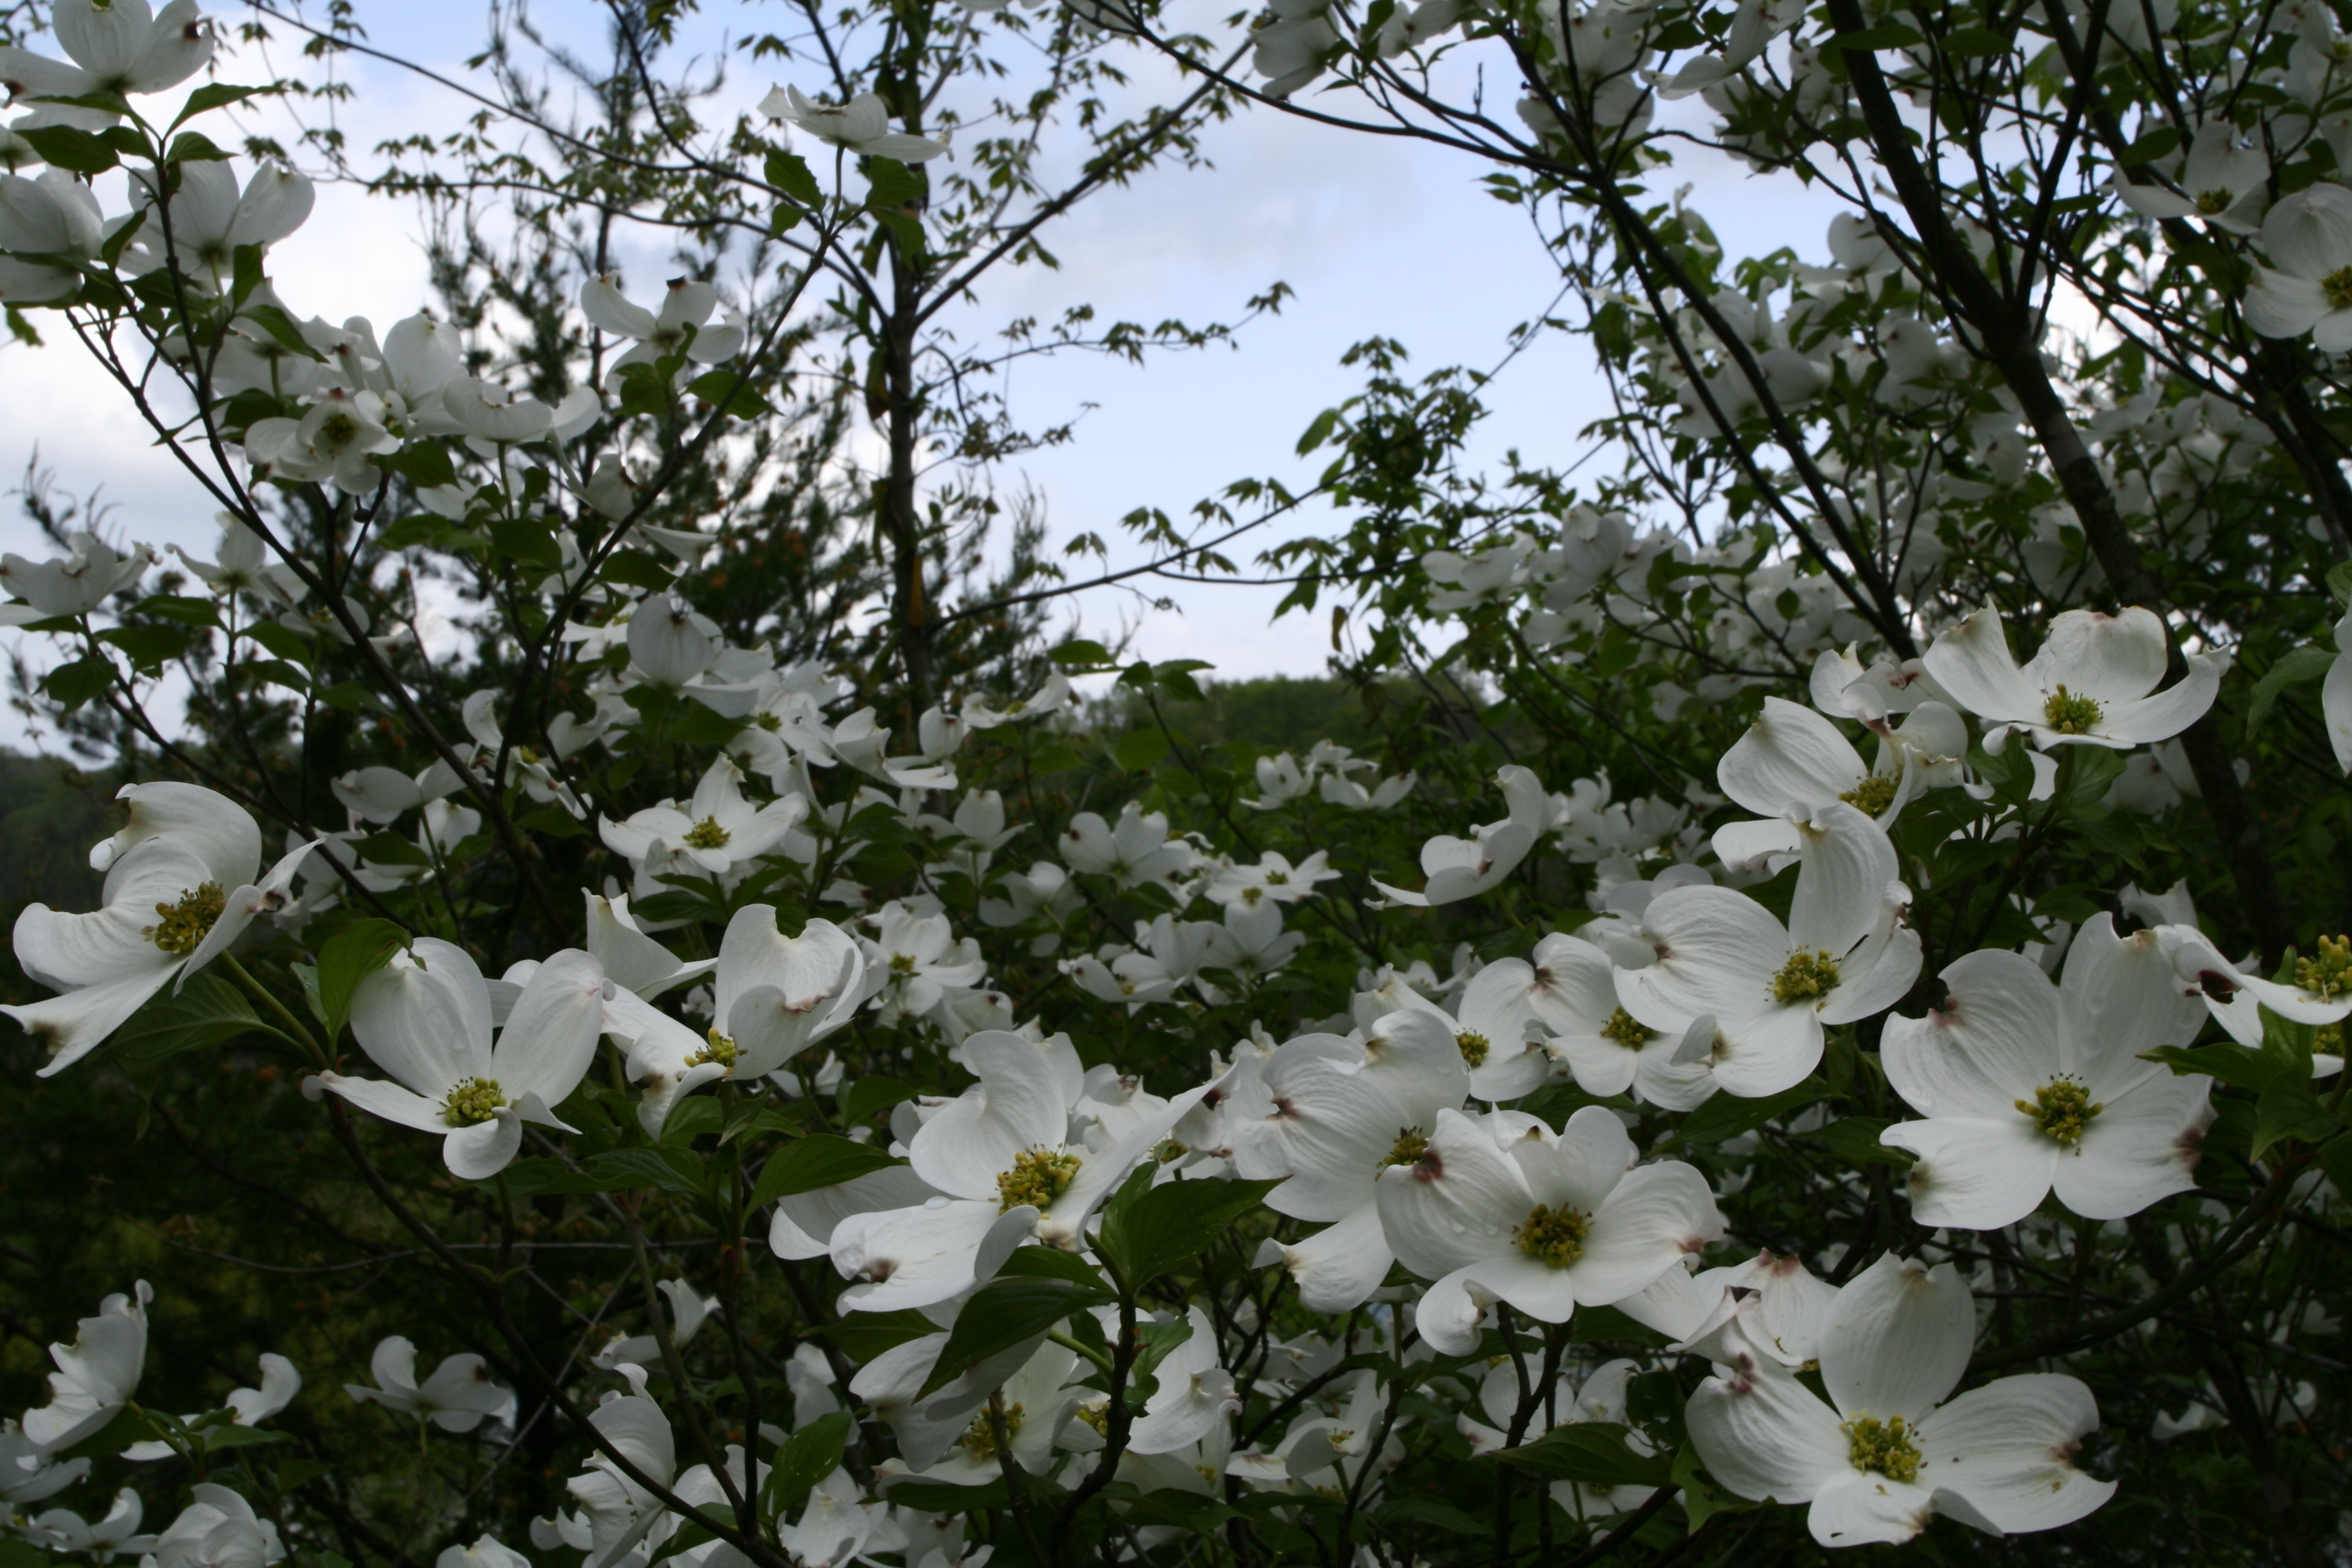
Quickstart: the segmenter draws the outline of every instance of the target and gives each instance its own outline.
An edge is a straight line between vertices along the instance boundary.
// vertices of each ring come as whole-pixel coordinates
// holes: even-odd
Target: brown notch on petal
[[[1444,1173],[1444,1163],[1438,1151],[1433,1147],[1424,1150],[1413,1163],[1412,1171],[1415,1179],[1423,1182],[1432,1182],[1442,1178]]]
[[[2240,988],[2234,980],[2221,972],[2205,969],[2198,976],[2199,986],[2206,996],[2216,1002],[2228,1003]]]

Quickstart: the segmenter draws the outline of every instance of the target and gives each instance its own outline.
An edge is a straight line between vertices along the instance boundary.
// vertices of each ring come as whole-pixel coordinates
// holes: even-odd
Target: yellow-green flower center
[[[2235,194],[2224,188],[2205,191],[2197,194],[2194,199],[2198,212],[2205,216],[2218,216],[2234,205]]]
[[[1077,1418],[1092,1428],[1100,1436],[1107,1437],[1109,1421],[1108,1405],[1106,1402],[1100,1405],[1080,1406],[1076,1412]]]
[[[1877,817],[1893,804],[1898,783],[1893,776],[1874,773],[1866,777],[1853,789],[1841,795],[1839,798],[1870,816]]]
[[[958,1442],[976,1462],[985,1463],[994,1461],[998,1453],[996,1436],[990,1412],[982,1409]],[[1009,1439],[1020,1431],[1024,1416],[1023,1405],[1016,1402],[1004,1406],[1001,1417],[1005,1436]]]
[[[1843,1426],[1850,1439],[1849,1459],[1856,1469],[1879,1473],[1889,1479],[1907,1484],[1916,1481],[1922,1458],[1904,1419],[1900,1415],[1884,1423],[1870,1415],[1860,1415]]]
[[[2103,1104],[2090,1101],[2085,1087],[2073,1080],[2060,1078],[2036,1090],[2032,1102],[2021,1099],[2014,1102],[2017,1110],[2035,1121],[2044,1134],[2069,1148],[2079,1142],[2087,1123],[2104,1110]]]
[[[1396,1142],[1381,1163],[1385,1166],[1409,1165],[1418,1161],[1427,1150],[1428,1139],[1419,1129],[1400,1129]]]
[[[2348,265],[2323,277],[2319,281],[2325,298],[2331,310],[2352,309],[2352,265]]]
[[[688,847],[699,849],[716,849],[724,847],[730,841],[730,834],[711,816],[707,816],[685,834],[684,842]]]
[[[1824,949],[1810,952],[1801,951],[1792,953],[1770,983],[1770,994],[1775,1003],[1788,1004],[1822,997],[1839,984],[1839,967],[1836,959]]]
[[[1171,1163],[1182,1158],[1190,1152],[1188,1146],[1175,1139],[1170,1137],[1154,1147],[1153,1157],[1156,1163],[1161,1164]]]
[[[1044,1211],[1068,1188],[1082,1162],[1076,1154],[1038,1148],[1018,1153],[1012,1169],[997,1176],[1002,1213],[1027,1205]]]
[[[1485,1035],[1475,1031],[1463,1031],[1456,1034],[1457,1047],[1465,1061],[1469,1067],[1475,1068],[1483,1065],[1490,1052],[1490,1042]]]
[[[2341,935],[2331,938],[2323,935],[2316,940],[2316,954],[2296,960],[2295,981],[2298,988],[2326,1001],[2352,989],[2352,939]]]
[[[473,1126],[491,1121],[499,1109],[508,1103],[498,1081],[478,1078],[469,1078],[459,1082],[447,1095],[445,1103],[444,1121],[452,1127]]]
[[[2090,733],[2103,717],[2102,706],[2094,699],[2071,693],[2063,683],[2045,701],[2045,720],[2049,728],[2063,735],[2079,736]]]
[[[708,1031],[707,1045],[686,1058],[687,1067],[715,1063],[731,1071],[738,1058],[738,1048],[731,1037],[722,1036],[714,1025]]]
[[[888,967],[892,973],[902,976],[910,976],[917,973],[919,960],[913,955],[903,953],[894,953],[890,959]]]
[[[1538,1205],[1513,1234],[1521,1251],[1554,1268],[1567,1268],[1581,1256],[1583,1243],[1591,1228],[1591,1218],[1574,1207]]]
[[[1621,1006],[1613,1011],[1599,1031],[1601,1037],[1612,1040],[1630,1049],[1638,1049],[1655,1037],[1657,1033],[1643,1025]]]
[[[772,732],[780,731],[782,725],[781,718],[777,714],[763,712],[755,716],[754,722],[760,727]]]
[[[157,903],[154,908],[161,920],[154,925],[143,929],[142,933],[164,952],[184,955],[196,950],[225,910],[226,896],[218,882],[206,881],[172,904]]]
[[[330,415],[321,423],[320,429],[321,443],[331,448],[347,445],[356,437],[359,426],[356,420],[350,414],[340,411]]]
[[[1264,879],[1267,885],[1276,887],[1287,885],[1289,879],[1285,873],[1278,871],[1274,871],[1266,874]]]
[[[1251,907],[1256,906],[1265,896],[1263,889],[1255,885],[1245,887],[1242,891],[1242,898],[1245,904]]]

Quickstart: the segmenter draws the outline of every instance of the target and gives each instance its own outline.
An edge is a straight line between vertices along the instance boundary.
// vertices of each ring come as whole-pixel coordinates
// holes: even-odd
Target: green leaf
[[[899,209],[920,200],[926,193],[928,184],[920,174],[896,160],[876,157],[867,159],[865,171],[870,185],[867,200],[868,207],[882,210]]]
[[[1120,767],[1128,773],[1145,773],[1169,754],[1171,748],[1169,739],[1160,729],[1132,731],[1120,739],[1115,748],[1114,753]]]
[[[302,335],[299,326],[282,308],[272,304],[247,304],[239,311],[240,316],[255,322],[274,341],[289,353],[323,363],[324,356],[310,345]]]
[[[688,1145],[695,1137],[719,1132],[724,1120],[724,1110],[717,1100],[708,1096],[691,1096],[675,1104],[663,1125],[659,1142],[665,1145]]]
[[[775,413],[773,405],[761,396],[738,371],[730,369],[709,371],[688,383],[688,391],[717,410],[734,417],[748,419]]]
[[[1827,1083],[1819,1077],[1813,1077],[1780,1094],[1754,1100],[1739,1099],[1719,1092],[1688,1115],[1669,1142],[1683,1144],[1712,1143],[1734,1138],[1818,1101],[1829,1092]]]
[[[888,1500],[897,1505],[927,1512],[949,1514],[977,1514],[992,1509],[1003,1510],[1010,1500],[1004,1481],[1001,1479],[981,1486],[965,1486],[929,1481],[902,1481],[889,1488]]]
[[[457,475],[446,446],[436,440],[412,440],[396,452],[377,456],[373,460],[379,468],[403,477],[420,489],[432,489],[454,484]],[[430,521],[445,531],[449,524],[436,517]],[[386,548],[399,548],[386,542]],[[410,521],[423,522],[423,519]]]
[[[2013,47],[2011,39],[1989,27],[1969,26],[1939,37],[1937,46],[1945,54],[1964,57],[1989,57],[2005,54]]]
[[[394,832],[386,830],[377,832],[357,841],[353,846],[364,862],[376,865],[428,868],[432,865],[431,858],[416,844]]]
[[[2328,570],[2325,580],[2327,588],[2339,605],[2352,610],[2352,560],[2336,563]]]
[[[125,1405],[95,1432],[57,1453],[54,1458],[64,1460],[115,1457],[135,1443],[163,1439],[165,1432],[136,1406]]]
[[[2330,1137],[2336,1125],[2336,1118],[2314,1093],[2309,1077],[2281,1071],[2262,1089],[2256,1104],[2252,1157],[2259,1160],[2275,1143],[2291,1139],[2316,1145]]]
[[[99,640],[123,650],[137,669],[152,675],[164,662],[186,652],[193,635],[187,627],[176,626],[138,625],[111,627],[98,634]]]
[[[234,104],[255,96],[271,92],[273,89],[236,86],[223,83],[207,83],[192,93],[170,126],[173,129],[197,115]]]
[[[1626,1446],[1629,1428],[1609,1423],[1578,1423],[1556,1427],[1533,1443],[1498,1451],[1494,1457],[1507,1464],[1554,1479],[1601,1487],[1629,1485],[1664,1486],[1671,1481],[1671,1462],[1663,1456],[1642,1456]]]
[[[136,606],[136,614],[173,621],[184,626],[204,628],[217,628],[219,624],[215,602],[208,598],[157,595],[144,599]]]
[[[877,1170],[905,1163],[892,1158],[884,1149],[830,1134],[817,1134],[793,1141],[767,1161],[749,1204],[755,1210],[779,1198],[835,1185]]]
[[[1016,1247],[999,1270],[996,1278],[1057,1279],[1091,1289],[1108,1290],[1106,1283],[1097,1269],[1076,1254],[1044,1246]]]
[[[227,162],[231,155],[200,132],[190,131],[182,132],[173,139],[166,153],[166,163]]]
[[[2168,124],[2160,127],[2137,139],[2116,158],[2120,167],[2132,168],[2153,163],[2169,155],[2180,143],[2181,134],[2178,127]]]
[[[1179,1180],[1154,1186],[1125,1205],[1115,1217],[1107,1210],[1100,1240],[1103,1250],[1132,1289],[1210,1251],[1240,1219],[1263,1210],[1265,1195],[1279,1184],[1279,1180]]]
[[[2293,649],[2276,661],[2255,683],[2247,711],[2246,724],[2249,734],[2263,723],[2281,692],[2289,686],[2323,679],[2339,656],[2332,647],[2307,646]]]
[[[822,203],[823,192],[815,176],[803,158],[789,152],[772,151],[766,154],[762,170],[767,183],[803,206],[813,207]]]
[[[169,983],[113,1032],[107,1043],[120,1067],[135,1076],[150,1075],[176,1055],[216,1046],[244,1035],[260,1035],[290,1046],[291,1039],[261,1021],[244,994],[226,979],[205,972],[188,977],[176,994]]]
[[[291,628],[272,619],[255,623],[245,630],[251,639],[279,658],[308,668],[312,661],[313,650],[308,639]]]
[[[491,521],[489,531],[496,552],[523,565],[551,571],[561,568],[564,552],[553,531],[542,521],[532,520],[500,520]]]
[[[45,163],[69,173],[89,175],[113,168],[120,158],[115,148],[100,135],[69,126],[59,125],[39,127],[17,126],[13,132],[29,143]]]
[[[599,570],[598,576],[605,582],[657,592],[667,588],[675,582],[676,573],[663,559],[647,552],[636,550],[622,550],[610,556]]]
[[[1700,1459],[1694,1447],[1686,1445],[1676,1455],[1671,1473],[1672,1480],[1681,1489],[1688,1531],[1694,1533],[1716,1514],[1750,1510],[1761,1505],[1731,1494],[1703,1477]]]
[[[851,1361],[863,1365],[892,1348],[939,1332],[939,1328],[919,1310],[908,1309],[888,1313],[854,1312],[812,1331],[834,1343]]]
[[[232,303],[241,308],[253,293],[266,279],[262,263],[263,247],[257,244],[235,247],[232,251]]]
[[[319,997],[327,1040],[331,1047],[342,1032],[355,988],[366,976],[385,966],[395,952],[409,945],[410,934],[393,921],[373,918],[358,921],[330,940],[320,951],[318,967]]]
[[[658,1149],[620,1149],[592,1155],[585,1163],[589,1173],[609,1185],[602,1190],[619,1190],[650,1186],[688,1196],[705,1196],[709,1191],[709,1177],[702,1162],[690,1152],[671,1146]]]
[[[2221,1043],[2192,1049],[2172,1047],[2158,1047],[2142,1054],[2144,1058],[2168,1066],[2176,1076],[2202,1075],[2257,1091],[2266,1086],[2280,1069],[2277,1063],[2263,1054],[2231,1043]]]
[[[842,1411],[824,1415],[795,1433],[775,1451],[772,1468],[762,1481],[761,1497],[761,1511],[772,1519],[800,1511],[813,1488],[840,1466],[853,1426],[851,1417]]]
[[[112,686],[117,673],[114,666],[103,657],[90,656],[58,667],[49,671],[41,681],[43,691],[70,712],[105,694]]]
[[[1372,1511],[1381,1523],[1410,1522],[1426,1524],[1442,1531],[1475,1539],[1489,1532],[1492,1521],[1483,1521],[1450,1503],[1431,1497],[1407,1496],[1388,1500]]]
[[[840,1102],[840,1115],[845,1122],[862,1123],[880,1110],[918,1097],[920,1091],[915,1087],[886,1075],[870,1075],[856,1080]]]
[[[1086,639],[1074,639],[1049,650],[1047,657],[1064,668],[1091,669],[1102,668],[1114,662],[1113,655],[1098,642]]]
[[[289,1434],[226,1423],[201,1428],[202,1447],[205,1452],[287,1443],[293,1441]]]
[[[992,1280],[965,1301],[930,1373],[916,1398],[927,1397],[982,1363],[1046,1333],[1073,1313],[1113,1300],[1109,1293],[1061,1279],[1013,1278]]]
[[[1824,1145],[1848,1164],[1883,1163],[1906,1168],[1916,1163],[1916,1156],[1908,1151],[1886,1146],[1879,1142],[1881,1132],[1892,1123],[1885,1118],[1855,1117],[1840,1119],[1806,1136]]]

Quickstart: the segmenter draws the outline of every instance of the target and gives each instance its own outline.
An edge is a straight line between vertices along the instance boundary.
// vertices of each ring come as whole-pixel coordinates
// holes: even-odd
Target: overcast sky
[[[1279,315],[1249,325],[1235,349],[1155,357],[1140,367],[1083,354],[1024,365],[1013,387],[1016,417],[1033,428],[1080,416],[1075,443],[1020,459],[1003,482],[1026,480],[1043,495],[1055,541],[1092,531],[1118,545],[1118,519],[1143,505],[1181,516],[1194,501],[1246,475],[1303,479],[1316,468],[1292,450],[1316,413],[1359,390],[1361,375],[1338,363],[1349,344],[1377,334],[1403,342],[1418,374],[1453,363],[1490,366],[1505,355],[1509,330],[1551,305],[1559,281],[1521,213],[1486,194],[1481,163],[1418,142],[1347,132],[1260,110],[1208,130],[1212,170],[1155,172],[1095,197],[1049,232],[1061,268],[1003,274],[964,324],[973,330],[1088,300],[1106,320],[1227,320],[1278,279],[1297,292]],[[211,508],[71,342],[54,331],[49,348],[0,348],[0,481],[12,486],[36,453],[64,493],[100,490],[121,533],[206,554],[215,538]],[[298,315],[368,315],[380,328],[427,302],[418,214],[404,205],[323,184],[313,218],[273,254],[272,278]],[[1328,619],[1294,616],[1269,625],[1277,589],[1184,589],[1181,610],[1142,614],[1129,596],[1090,594],[1076,609],[1095,631],[1139,614],[1139,647],[1149,657],[1208,658],[1225,677],[1319,671],[1328,648]],[[1563,466],[1584,454],[1575,431],[1605,410],[1602,390],[1580,347],[1553,336],[1514,361],[1486,395],[1494,410],[1475,449],[1490,458],[1515,446],[1535,462]],[[1790,246],[1822,259],[1831,206],[1793,197],[1792,184],[1749,182],[1738,165],[1688,162],[1675,172],[1734,254]],[[357,0],[373,44],[458,78],[483,36],[481,0]],[[358,96],[338,112],[352,144],[458,123],[465,108],[450,92],[395,68],[357,59],[343,68]],[[531,8],[542,31],[592,54],[602,47],[601,6],[589,0],[559,0]],[[728,98],[750,103],[792,68],[737,60]],[[688,47],[715,51],[740,16],[769,23],[773,13],[715,5]],[[648,298],[665,274],[656,241],[638,246],[625,269],[632,293]],[[0,521],[0,548],[40,552],[12,502]],[[230,63],[223,79],[258,79],[266,68]],[[13,717],[0,742],[24,739]]]

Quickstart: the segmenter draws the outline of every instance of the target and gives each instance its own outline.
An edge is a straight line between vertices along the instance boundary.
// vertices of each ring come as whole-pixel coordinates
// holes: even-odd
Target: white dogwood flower
[[[486,1418],[503,1418],[516,1407],[514,1393],[495,1384],[481,1355],[470,1353],[452,1354],[442,1361],[432,1375],[420,1384],[415,1376],[416,1349],[407,1338],[394,1335],[379,1342],[370,1363],[375,1385],[345,1384],[345,1390],[355,1403],[375,1403],[455,1434],[471,1432]]]
[[[1377,1176],[1388,1165],[1418,1158],[1443,1111],[1457,1110],[1470,1091],[1470,1075],[1449,1019],[1420,1010],[1400,1010],[1376,1019],[1361,1044],[1328,1033],[1300,1036],[1276,1048],[1263,1070],[1272,1114],[1232,1127],[1234,1164],[1246,1179],[1288,1178],[1268,1194],[1266,1205],[1277,1213],[1327,1226],[1297,1243],[1266,1243],[1256,1262],[1280,1262],[1297,1282],[1302,1301],[1317,1311],[1346,1311],[1360,1304],[1382,1282],[1394,1258],[1382,1228],[1375,1196]]]
[[[1918,936],[1901,922],[1908,891],[1893,879],[1895,858],[1884,835],[1853,807],[1839,802],[1816,816],[1787,925],[1744,894],[1714,886],[1679,887],[1651,900],[1641,927],[1657,954],[1652,964],[1616,974],[1620,1004],[1643,1026],[1679,1037],[1677,1060],[1706,1063],[1722,1089],[1751,1099],[1776,1093],[1800,1082],[1822,1058],[1825,1026],[1866,1018],[1896,1003],[1916,979],[1921,960]]]
[[[2043,1373],[2008,1377],[1950,1399],[1974,1349],[1975,1315],[1968,1285],[1948,1262],[1930,1268],[1889,1254],[1840,1289],[1818,1352],[1826,1402],[1774,1357],[1737,1346],[1687,1403],[1690,1435],[1711,1476],[1738,1496],[1808,1507],[1814,1540],[1832,1547],[1908,1542],[1938,1512],[1994,1533],[2021,1533],[2069,1524],[2104,1505],[2116,1486],[2075,1469],[2070,1457],[2099,1418],[2090,1391],[2074,1377]]]
[[[944,154],[948,149],[944,143],[917,135],[890,132],[888,112],[881,99],[873,92],[860,93],[844,106],[826,105],[808,98],[793,86],[771,89],[758,106],[761,113],[807,132],[818,140],[857,154],[885,157],[903,163],[920,163]]]
[[[25,1412],[21,1429],[40,1459],[71,1447],[102,1429],[134,1395],[142,1380],[148,1339],[147,1308],[153,1299],[150,1286],[142,1279],[131,1293],[110,1295],[103,1300],[96,1315],[80,1320],[73,1345],[51,1344],[48,1352],[58,1370],[49,1375],[50,1399],[47,1405]],[[19,1458],[20,1468],[28,1472],[37,1468]]]
[[[1432,1283],[1415,1317],[1423,1338],[1444,1355],[1474,1352],[1484,1315],[1498,1300],[1543,1323],[1567,1322],[1577,1306],[1607,1305],[1645,1289],[1665,1271],[1722,1234],[1722,1222],[1706,1180],[1694,1167],[1674,1161],[1633,1169],[1638,1153],[1619,1118],[1603,1107],[1587,1106],[1575,1112],[1559,1134],[1531,1117],[1501,1113],[1483,1124],[1452,1110],[1440,1110],[1431,1135],[1413,1157],[1385,1165],[1376,1182],[1380,1223],[1401,1261]]]
[[[2053,1190],[2067,1207],[2089,1219],[2121,1218],[2192,1185],[2203,1130],[2211,1118],[2209,1078],[2175,1076],[2143,1053],[2193,1039],[2204,1010],[2176,981],[2168,944],[2151,931],[2119,939],[2104,912],[2075,933],[2058,984],[2028,957],[1999,950],[1968,953],[1943,971],[1948,999],[1924,1018],[1890,1017],[1883,1036],[1881,1058],[1891,1084],[1924,1119],[1887,1127],[1881,1141],[1920,1156],[1909,1175],[1914,1217],[1922,1224],[1992,1230],[2025,1217]]]
[[[50,1050],[40,1076],[59,1072],[99,1045],[168,982],[182,984],[228,948],[256,919],[289,904],[294,879],[316,844],[302,844],[259,878],[260,831],[246,810],[212,790],[177,782],[123,785],[117,798],[130,803],[131,823],[91,852],[92,866],[107,870],[104,908],[84,914],[62,913],[37,902],[26,907],[15,926],[15,953],[27,974],[62,993],[46,1001],[0,1008]]]
[[[172,0],[157,14],[145,0],[56,0],[49,17],[50,30],[73,64],[57,61],[16,47],[0,47],[0,80],[16,99],[74,98],[109,94],[152,94],[167,89],[198,72],[212,57],[215,39],[212,24],[201,16],[194,0]]]
[[[570,1096],[590,1067],[604,1019],[607,980],[593,955],[567,948],[537,965],[510,1005],[493,1044],[491,988],[465,950],[437,939],[420,938],[353,988],[351,1026],[361,1047],[391,1080],[352,1079],[327,1070],[306,1081],[306,1093],[329,1092],[395,1124],[444,1135],[444,1161],[453,1173],[468,1180],[485,1180],[506,1168],[520,1149],[523,1121],[570,1131],[552,1108]]]
[[[2136,605],[2112,616],[2082,609],[2063,612],[2053,619],[2042,646],[2022,668],[2016,663],[1999,614],[1990,607],[1979,610],[1937,638],[1926,656],[1927,668],[1962,706],[1986,722],[1985,746],[1997,752],[2012,729],[2024,731],[2039,750],[2073,742],[2126,749],[2168,739],[2190,727],[2210,706],[2219,686],[2221,668],[2204,655],[2189,655],[2184,679],[2158,691],[2167,668],[2168,641],[2163,622],[2152,612]]]
[[[1444,904],[1478,896],[1508,876],[1532,848],[1551,820],[1550,800],[1534,772],[1516,763],[1500,769],[1496,776],[1510,811],[1503,820],[1475,827],[1470,840],[1440,835],[1425,842],[1420,858],[1426,882],[1420,891],[1405,891],[1375,879],[1373,884],[1391,903],[1417,907]]]

